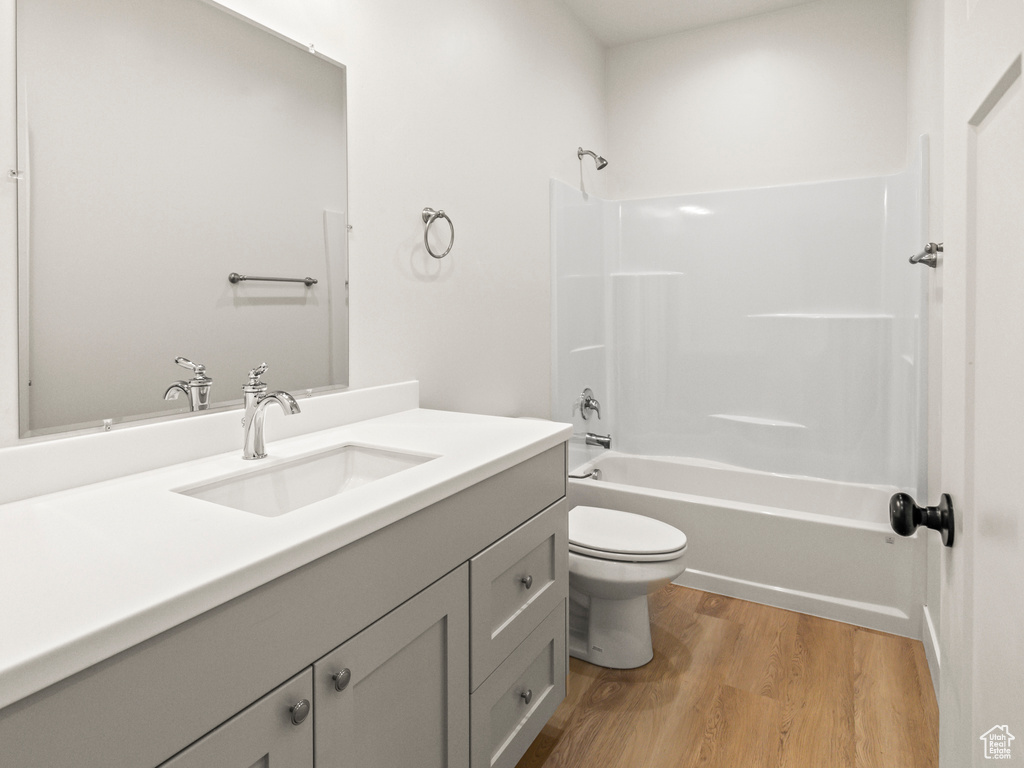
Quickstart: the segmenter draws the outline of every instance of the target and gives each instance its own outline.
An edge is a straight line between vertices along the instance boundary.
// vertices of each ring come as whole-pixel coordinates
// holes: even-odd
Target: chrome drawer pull
[[[532,689],[526,689],[525,691],[521,692],[520,696],[524,701],[528,706],[531,702],[533,697]]]
[[[528,590],[532,587],[533,581],[532,575],[527,575],[520,580],[527,590]]]

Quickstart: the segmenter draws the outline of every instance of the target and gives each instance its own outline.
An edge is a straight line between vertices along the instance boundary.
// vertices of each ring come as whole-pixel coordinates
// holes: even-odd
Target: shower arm
[[[585,150],[581,147],[578,147],[578,151],[577,153],[578,157],[582,162],[582,157],[585,155],[589,155],[594,159],[596,166],[599,171],[606,167],[609,161],[590,150]]]

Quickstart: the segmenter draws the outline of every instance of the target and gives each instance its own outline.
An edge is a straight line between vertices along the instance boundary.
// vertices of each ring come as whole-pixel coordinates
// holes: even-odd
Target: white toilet
[[[626,669],[642,666],[653,658],[647,597],[680,575],[686,569],[683,560],[687,545],[685,534],[664,522],[640,515],[598,507],[578,506],[570,510],[568,528],[569,550],[570,630],[569,644],[570,655],[604,667]]]

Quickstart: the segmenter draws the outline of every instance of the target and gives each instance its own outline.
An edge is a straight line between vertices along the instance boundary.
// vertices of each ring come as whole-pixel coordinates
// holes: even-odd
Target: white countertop
[[[0,505],[0,708],[5,706],[483,480],[568,439],[572,427],[542,420],[515,419],[414,409],[277,441],[268,431],[268,459],[244,463],[239,450],[59,492]],[[175,493],[171,489],[199,484],[237,471],[257,470],[345,442],[434,456],[438,458],[278,517],[262,517]]]

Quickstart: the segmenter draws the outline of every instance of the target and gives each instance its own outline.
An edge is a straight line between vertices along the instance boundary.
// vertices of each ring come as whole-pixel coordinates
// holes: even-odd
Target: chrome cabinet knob
[[[532,575],[528,575],[519,579],[528,591],[532,587],[533,581]]]
[[[531,702],[533,697],[532,689],[527,689],[521,692],[520,696],[524,701],[528,706]]]
[[[334,682],[335,691],[340,692],[346,689],[351,680],[351,672],[349,668],[345,668],[331,676]]]
[[[302,699],[290,708],[291,720],[292,724],[297,725],[301,724],[308,716],[311,710],[311,703],[306,699]]]

